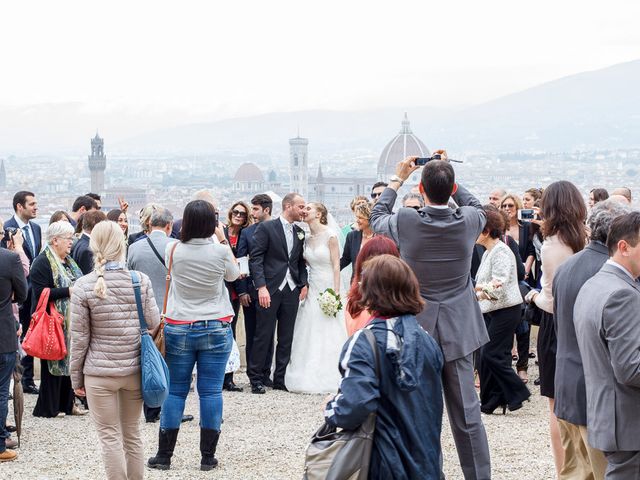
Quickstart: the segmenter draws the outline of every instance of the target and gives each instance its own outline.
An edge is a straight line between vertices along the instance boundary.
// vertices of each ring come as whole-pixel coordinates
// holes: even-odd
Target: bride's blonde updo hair
[[[94,293],[101,298],[106,298],[107,292],[107,288],[104,279],[105,266],[108,261],[124,262],[126,257],[126,247],[125,238],[120,227],[116,222],[110,221],[102,221],[95,226],[91,232],[90,247],[94,254],[94,269],[98,276],[94,289]]]
[[[315,202],[310,202],[314,207],[320,214],[319,222],[323,225],[328,225],[328,211],[326,207],[321,203]]]

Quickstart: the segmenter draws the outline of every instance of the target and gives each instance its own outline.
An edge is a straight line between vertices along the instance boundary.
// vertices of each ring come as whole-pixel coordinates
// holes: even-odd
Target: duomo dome
[[[377,172],[377,176],[379,180],[388,181],[389,177],[395,174],[396,167],[397,163],[409,156],[413,156],[426,157],[430,156],[430,152],[424,143],[412,133],[406,112],[405,114],[400,132],[387,144],[383,150],[378,163]]]

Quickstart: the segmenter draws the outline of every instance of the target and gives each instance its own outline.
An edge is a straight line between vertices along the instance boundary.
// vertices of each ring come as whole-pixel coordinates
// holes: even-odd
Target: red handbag
[[[50,293],[50,288],[45,288],[42,292],[36,309],[32,316],[30,326],[23,341],[22,346],[25,352],[29,355],[45,360],[61,360],[65,358],[67,354],[67,349],[63,329],[63,323],[64,319],[63,315],[59,313],[55,307],[54,302],[48,302]],[[49,304],[49,309],[50,313],[47,312],[47,304]]]

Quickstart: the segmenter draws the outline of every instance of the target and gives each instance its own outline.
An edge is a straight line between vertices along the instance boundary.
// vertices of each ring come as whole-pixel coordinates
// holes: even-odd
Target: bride
[[[336,231],[328,227],[328,213],[326,207],[319,203],[309,203],[306,207],[305,221],[308,225],[311,233],[305,241],[304,254],[309,270],[308,280],[309,284],[308,295],[299,308],[296,320],[290,360],[285,377],[285,383],[289,391],[304,393],[331,393],[337,391],[340,380],[338,364],[342,347],[347,338],[343,310],[339,311],[336,317],[328,316],[322,312],[318,303],[318,296],[328,288],[332,288],[336,293],[340,293],[340,249]]]

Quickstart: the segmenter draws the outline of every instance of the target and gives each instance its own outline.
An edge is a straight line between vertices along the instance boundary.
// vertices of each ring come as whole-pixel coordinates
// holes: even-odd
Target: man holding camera
[[[4,237],[0,245],[6,249],[10,233],[17,230],[21,230],[24,241],[23,247],[30,264],[41,251],[41,230],[39,225],[32,221],[36,218],[38,210],[38,204],[34,193],[27,191],[18,191],[13,198],[13,207],[16,214],[4,224]],[[39,394],[38,389],[34,382],[33,357],[27,356],[21,360],[24,371],[22,381],[24,392],[31,394]],[[32,299],[29,279],[27,278],[29,285],[29,292],[27,297],[20,307],[19,314],[23,338],[28,330],[30,324]]]
[[[426,301],[426,306],[418,316],[418,321],[440,344],[445,360],[443,371],[443,387],[447,409],[460,463],[465,479],[491,479],[490,457],[487,438],[481,417],[479,400],[474,386],[473,353],[489,340],[484,321],[474,293],[470,271],[475,242],[485,225],[486,217],[480,202],[464,188],[455,183],[455,174],[444,150],[435,151],[434,159],[407,158],[398,164],[395,175],[390,178],[389,184],[372,210],[370,222],[374,232],[385,235],[394,240],[398,246],[402,257],[413,269],[420,283],[421,294]],[[398,189],[424,163],[419,189],[427,206],[420,210],[404,208],[392,214]],[[454,209],[447,205],[451,196],[460,207]]]
[[[9,449],[16,448],[16,442],[11,439],[5,427],[8,409],[8,403],[10,383],[16,364],[18,344],[18,337],[20,333],[20,327],[14,314],[13,304],[23,302],[27,297],[27,285],[22,262],[17,251],[21,249],[22,239],[21,232],[8,230],[7,248],[0,248],[0,462],[11,461],[17,457],[16,453]]]

